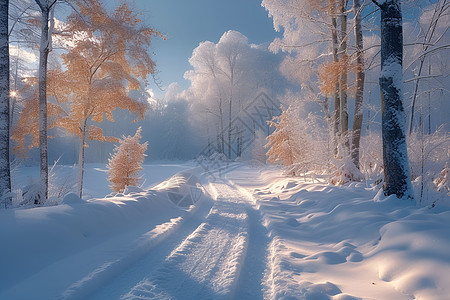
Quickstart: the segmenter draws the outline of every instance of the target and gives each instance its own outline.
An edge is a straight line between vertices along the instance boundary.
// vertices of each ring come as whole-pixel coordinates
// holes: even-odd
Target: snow
[[[259,178],[260,182],[252,183],[244,179],[235,182],[252,189],[258,197],[257,204],[271,238],[267,267],[264,282],[266,289],[265,298],[334,299],[345,299],[349,297],[376,299],[445,299],[449,293],[450,255],[447,250],[450,245],[450,226],[448,222],[450,211],[446,209],[433,211],[427,208],[419,208],[400,202],[393,196],[380,202],[374,201],[376,191],[367,189],[363,183],[354,183],[350,186],[338,187],[317,183],[307,183],[299,179],[285,178],[278,171],[263,171]]]
[[[86,182],[90,194],[98,196],[82,200],[74,194],[67,195],[60,206],[0,210],[1,241],[0,258],[0,299],[214,299],[445,299],[450,293],[450,207],[448,198],[434,207],[417,207],[393,197],[379,198],[376,189],[367,187],[364,182],[348,184],[338,188],[321,182],[319,177],[314,183],[298,178],[288,177],[277,167],[234,164],[211,177],[192,164],[162,163],[144,166],[144,176],[150,178],[142,187],[128,187],[123,193],[107,195],[105,166],[87,164]],[[60,167],[56,174],[67,174],[68,168]],[[30,173],[30,168],[17,171]]]

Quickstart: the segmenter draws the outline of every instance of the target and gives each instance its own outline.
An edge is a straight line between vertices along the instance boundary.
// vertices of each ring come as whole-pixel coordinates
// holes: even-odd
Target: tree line
[[[41,191],[35,202],[44,201],[48,198],[48,149],[47,142],[51,128],[60,128],[79,138],[78,181],[78,195],[82,196],[85,155],[88,140],[111,141],[119,141],[114,137],[104,136],[101,128],[94,124],[105,120],[114,121],[112,112],[118,107],[136,113],[137,117],[143,119],[147,108],[147,104],[129,97],[129,90],[144,90],[148,75],[155,74],[155,64],[149,52],[151,41],[156,37],[163,37],[160,32],[149,27],[140,20],[137,13],[124,2],[110,12],[100,0],[59,1],[55,0],[15,1],[10,8],[10,1],[2,1],[1,42],[2,59],[1,72],[1,144],[0,175],[2,179],[0,189],[5,193],[11,192],[9,140],[13,139],[16,153],[24,153],[26,148],[39,147]],[[9,43],[12,36],[29,49],[36,46],[39,50],[39,67],[38,76],[25,75],[15,84],[23,99],[20,115],[14,122],[9,121],[12,113],[10,102],[11,94],[10,90]],[[67,15],[64,20],[55,19],[55,11],[61,8],[61,16]],[[49,67],[49,53],[55,55]],[[9,26],[8,22],[13,16],[17,18],[13,20],[13,26]]]
[[[428,118],[428,136],[434,133],[442,135],[441,141],[434,145],[435,150],[449,145],[448,134],[444,130],[432,130],[431,120],[432,114],[431,93],[438,99],[446,99],[445,82],[447,71],[434,67],[435,71],[425,75],[423,65],[426,60],[430,66],[444,64],[449,48],[447,16],[450,4],[446,0],[431,2],[423,1],[415,2],[388,0],[383,1],[337,0],[311,1],[307,0],[297,1],[263,0],[262,4],[272,18],[276,30],[283,30],[282,37],[274,40],[270,47],[274,51],[281,51],[288,54],[281,67],[285,76],[298,83],[302,90],[295,95],[281,115],[269,123],[275,128],[275,132],[268,137],[269,161],[282,163],[287,166],[290,173],[311,171],[319,165],[319,170],[333,165],[331,182],[341,184],[349,181],[362,179],[361,169],[366,168],[361,160],[361,134],[363,127],[364,107],[370,114],[371,106],[367,103],[372,92],[380,95],[381,118],[382,146],[382,161],[377,166],[383,175],[382,181],[385,195],[395,195],[399,198],[413,199],[407,142],[408,137],[412,148],[417,148],[412,132],[420,132],[422,140],[422,167],[425,160],[434,158],[424,156],[424,118]],[[314,137],[315,128],[303,121],[309,117],[303,115],[299,121],[299,113],[307,101],[319,104],[328,132]],[[441,165],[433,173],[434,179],[448,173],[448,155],[444,152],[438,159]],[[418,112],[416,102],[420,97],[422,105],[428,92],[428,116],[423,108]],[[401,6],[408,8],[408,14],[420,20],[404,22]],[[353,127],[349,129],[349,101],[353,97]],[[414,179],[421,177],[423,190],[424,167],[420,173],[414,172]],[[375,83],[374,78],[367,82],[368,71],[370,76],[377,72],[379,78]],[[412,101],[409,110],[405,111],[405,99]],[[419,114],[420,124],[413,123],[414,116]],[[408,112],[410,117],[409,129],[405,118]],[[371,134],[367,125],[366,134]],[[403,37],[404,33],[407,37],[407,43]],[[410,55],[405,58],[404,51]],[[440,96],[435,90],[441,90]],[[435,84],[430,82],[436,78]]]

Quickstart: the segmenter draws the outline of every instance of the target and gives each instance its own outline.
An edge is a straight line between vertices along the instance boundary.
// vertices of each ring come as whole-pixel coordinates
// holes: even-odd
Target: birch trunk
[[[47,75],[48,55],[51,50],[51,38],[53,27],[53,20],[51,23],[52,27],[49,27],[49,23],[50,13],[53,16],[52,8],[56,1],[56,0],[50,4],[50,0],[35,0],[41,11],[41,34],[39,56],[39,134],[40,156],[40,176],[42,192],[41,198],[44,202],[48,197],[48,164],[47,121],[47,102],[46,91]]]
[[[86,131],[87,123],[87,119],[83,119],[85,120],[82,123],[82,125],[80,137],[79,154],[78,165],[78,194],[81,199],[82,197],[83,182],[84,176],[84,163],[85,145]]]
[[[333,128],[335,148],[334,153],[336,156],[337,152],[337,147],[338,145],[337,140],[339,140],[340,132],[340,109],[339,80],[336,82],[334,94],[334,112],[333,116],[334,126]],[[330,13],[332,26],[331,30],[332,44],[332,48],[333,60],[336,64],[339,60],[338,55],[338,50],[339,44],[338,46],[337,26],[336,13],[335,2],[334,0],[330,0],[329,4],[330,6]]]
[[[363,118],[363,107],[364,89],[365,77],[363,53],[363,37],[361,23],[361,4],[360,0],[354,0],[354,4],[353,9],[355,17],[354,18],[354,29],[356,49],[356,84],[355,105],[355,109],[353,121],[352,136],[352,144],[351,148],[352,160],[355,166],[359,169],[360,144],[360,140]]]
[[[0,2],[0,197],[6,192],[11,190],[10,166],[9,149],[9,131],[10,127],[9,114],[9,103],[10,99],[9,82],[9,49],[8,26],[8,15],[9,1],[5,0]]]
[[[340,30],[341,44],[340,50],[341,58],[344,62],[344,66],[342,71],[340,75],[340,117],[341,133],[343,141],[343,145],[348,149],[349,148],[348,139],[348,114],[347,91],[348,79],[347,62],[348,58],[347,51],[347,15],[346,11],[347,1],[345,0],[341,0],[339,5],[340,11]]]
[[[384,176],[384,192],[386,196],[395,195],[399,198],[406,198],[413,199],[405,134],[405,118],[403,105],[402,76],[403,43],[402,26],[402,17],[400,4],[400,0],[385,0],[382,5],[377,3],[381,11],[381,72],[379,80],[381,89],[382,111],[382,128],[383,150]]]
[[[43,193],[41,198],[44,202],[48,197],[48,155],[47,132],[47,101],[46,97],[47,65],[49,50],[49,42],[48,37],[49,27],[48,23],[49,15],[49,10],[47,4],[41,6],[41,36],[39,62],[39,134],[40,156],[40,176],[42,192]]]

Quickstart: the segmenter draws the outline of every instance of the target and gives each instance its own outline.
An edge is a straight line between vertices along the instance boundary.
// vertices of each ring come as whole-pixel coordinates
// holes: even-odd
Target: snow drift
[[[66,291],[66,296],[78,295],[76,285],[83,285],[82,277],[86,275],[99,277],[99,273],[117,270],[120,261],[134,259],[165,238],[188,217],[194,212],[198,203],[207,198],[206,194],[197,177],[187,172],[175,175],[154,189],[144,190],[134,187],[129,187],[122,193],[112,194],[105,197],[85,201],[72,194],[67,195],[60,206],[20,209],[0,210],[0,227],[8,230],[0,230],[0,239],[3,245],[0,249],[0,299],[10,299],[24,295],[32,288],[45,291],[50,296],[60,293],[69,282],[57,277],[58,272],[68,273],[70,278],[77,283]],[[113,255],[96,255],[96,251],[107,251],[113,243],[123,244],[122,249]],[[173,199],[177,192],[189,191],[188,195],[176,203]],[[87,257],[92,264],[82,265],[74,257]],[[51,286],[45,281],[52,277]],[[77,276],[82,278],[77,282]],[[95,261],[92,257],[100,258]]]

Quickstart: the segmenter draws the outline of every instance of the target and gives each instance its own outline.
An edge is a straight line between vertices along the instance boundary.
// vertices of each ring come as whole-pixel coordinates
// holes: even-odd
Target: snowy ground
[[[211,178],[191,164],[159,164],[146,166],[144,175],[147,180],[142,189],[130,189],[123,194],[105,197],[109,192],[103,166],[90,166],[86,174],[86,202],[70,196],[59,206],[28,209],[0,210],[0,267],[0,299],[380,299],[448,299],[450,291],[450,209],[441,204],[432,209],[415,207],[391,198],[379,199],[374,190],[367,189],[363,183],[340,187],[308,182],[298,178],[287,178],[275,167],[256,168],[234,163]],[[22,170],[22,181],[32,170]],[[155,184],[178,172],[178,174],[161,184]]]

